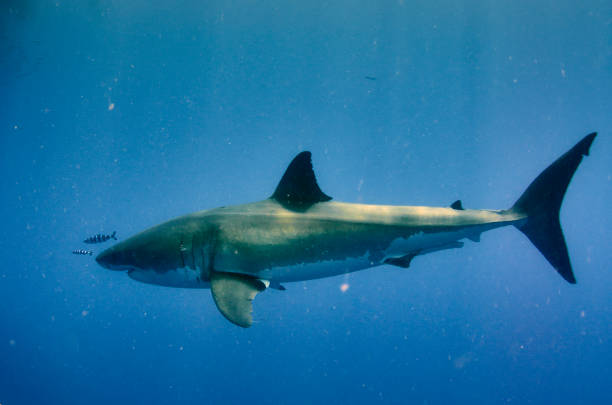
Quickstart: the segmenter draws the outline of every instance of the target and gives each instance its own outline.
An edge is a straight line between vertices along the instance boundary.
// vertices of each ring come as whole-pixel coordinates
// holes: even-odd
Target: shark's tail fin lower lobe
[[[590,147],[597,133],[590,133],[542,172],[529,186],[509,211],[527,215],[527,219],[515,227],[525,234],[563,278],[570,283],[576,283],[559,219],[559,213],[563,198],[569,184],[583,157],[588,155]]]

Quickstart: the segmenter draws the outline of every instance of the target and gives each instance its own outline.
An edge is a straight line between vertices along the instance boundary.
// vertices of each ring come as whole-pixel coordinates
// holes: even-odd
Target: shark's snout
[[[95,259],[98,264],[105,268],[110,268],[109,266],[111,259],[111,254],[110,254],[108,249],[98,254]]]
[[[100,253],[95,259],[98,264],[105,268],[112,270],[123,270],[127,267],[125,267],[124,253],[113,248],[109,248]]]

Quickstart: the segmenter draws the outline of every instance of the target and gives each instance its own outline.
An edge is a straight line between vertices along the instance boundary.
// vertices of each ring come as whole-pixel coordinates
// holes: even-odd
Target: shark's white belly
[[[422,232],[407,238],[397,238],[383,251],[369,251],[361,257],[350,257],[343,260],[334,260],[295,264],[290,266],[274,267],[263,271],[257,274],[259,278],[277,282],[284,282],[301,281],[340,275],[385,264],[385,260],[392,258],[398,258],[411,254],[421,255],[436,251],[461,247],[463,244],[457,241],[466,238],[477,240],[481,232],[491,228],[489,227],[479,227],[468,230],[442,232],[426,234]]]
[[[421,232],[406,238],[396,238],[385,251],[385,258],[397,258],[409,254],[425,254],[430,252],[459,247],[461,246],[456,243],[464,238],[468,238],[476,240],[485,229],[479,227],[474,229],[445,232],[427,233]]]
[[[339,275],[356,271],[376,266],[382,264],[378,261],[374,261],[370,259],[370,255],[367,254],[361,257],[349,258],[342,260],[334,260],[304,263],[299,263],[289,266],[282,266],[274,267],[264,270],[257,274],[257,278],[278,282],[291,282],[308,280]]]

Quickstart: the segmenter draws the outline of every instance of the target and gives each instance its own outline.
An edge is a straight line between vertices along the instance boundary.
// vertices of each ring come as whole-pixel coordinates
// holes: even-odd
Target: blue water
[[[385,403],[612,404],[612,234],[612,139],[612,3],[608,1],[283,1],[48,1],[4,0],[0,6],[1,181],[0,284],[0,404],[164,404],[178,402],[238,404]],[[592,130],[600,133],[569,188],[560,216],[578,284],[568,285],[519,231],[508,227],[484,234],[480,243],[416,258],[408,270],[385,266],[335,278],[289,284],[285,292],[270,290],[256,297],[253,328],[241,330],[219,315],[208,290],[183,290],[139,284],[122,273],[102,269],[90,257],[71,255],[85,237],[116,230],[121,239],[169,218],[207,208],[268,198],[294,154],[310,149],[321,190],[342,202],[446,206],[458,198],[469,208],[508,208],[541,170]]]

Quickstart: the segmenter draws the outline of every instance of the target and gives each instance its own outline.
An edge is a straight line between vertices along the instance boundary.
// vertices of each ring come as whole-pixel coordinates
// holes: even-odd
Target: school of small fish
[[[116,231],[113,231],[113,233],[109,235],[105,234],[97,234],[89,237],[84,240],[83,239],[83,243],[90,244],[96,244],[105,242],[111,239],[117,240]],[[81,249],[77,249],[72,251],[73,254],[78,255],[86,255],[93,256],[93,250]]]

